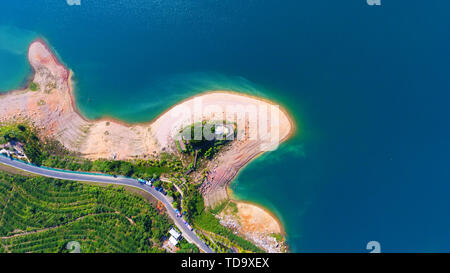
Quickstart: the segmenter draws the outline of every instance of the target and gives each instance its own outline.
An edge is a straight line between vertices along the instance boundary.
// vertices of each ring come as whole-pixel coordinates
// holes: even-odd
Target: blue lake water
[[[77,106],[87,117],[95,118],[107,115],[133,122],[150,120],[177,101],[206,90],[227,89],[263,96],[280,103],[294,116],[298,129],[296,135],[277,150],[259,157],[246,166],[231,184],[235,197],[258,203],[272,210],[284,224],[290,249],[295,252],[366,252],[366,242],[377,240],[385,252],[450,251],[450,167],[450,70],[449,1],[382,1],[382,6],[368,6],[365,0],[343,1],[289,1],[262,0],[160,1],[137,0],[131,1],[81,0],[81,6],[68,6],[65,1],[21,0],[0,4],[0,91],[7,91],[25,84],[30,72],[26,57],[27,46],[35,37],[44,37],[55,50],[63,62],[75,72]]]

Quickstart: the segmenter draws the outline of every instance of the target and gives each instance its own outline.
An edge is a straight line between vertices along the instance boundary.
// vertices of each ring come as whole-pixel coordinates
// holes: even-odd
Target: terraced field
[[[0,252],[69,252],[66,248],[68,243],[72,241],[80,242],[82,252],[159,252],[162,237],[170,227],[169,221],[164,215],[160,215],[143,197],[127,192],[121,188],[93,186],[69,181],[63,181],[41,177],[27,177],[0,172]]]

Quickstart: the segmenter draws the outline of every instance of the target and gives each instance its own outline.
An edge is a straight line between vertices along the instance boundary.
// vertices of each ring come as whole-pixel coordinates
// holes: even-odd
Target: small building
[[[169,234],[175,238],[177,240],[179,240],[181,236],[181,235],[178,231],[173,228],[172,227],[169,231]]]
[[[227,128],[222,125],[219,125],[215,127],[215,134],[218,135],[228,134],[228,128]]]
[[[172,227],[169,231],[170,236],[171,235],[169,239],[169,243],[173,245],[174,246],[176,246],[181,239],[182,238],[180,233],[176,230],[173,228]]]
[[[173,245],[174,246],[176,246],[178,244],[178,240],[176,240],[172,235],[169,239],[169,243]]]

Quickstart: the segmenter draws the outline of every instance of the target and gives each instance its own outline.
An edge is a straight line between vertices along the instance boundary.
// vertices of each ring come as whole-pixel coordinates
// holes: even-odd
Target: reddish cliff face
[[[37,40],[30,45],[28,52],[28,57],[30,64],[36,72],[37,71],[42,68],[47,69],[51,75],[53,75],[57,79],[63,83],[67,83],[69,75],[69,71],[61,64],[53,54],[45,43],[41,40]]]

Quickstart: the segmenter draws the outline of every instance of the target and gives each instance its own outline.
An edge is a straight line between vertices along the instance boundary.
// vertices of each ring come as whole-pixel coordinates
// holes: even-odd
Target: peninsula
[[[283,108],[267,100],[234,92],[224,91],[210,91],[187,99],[172,107],[149,123],[130,124],[111,118],[92,120],[85,118],[76,108],[71,79],[72,72],[60,63],[44,41],[40,39],[30,44],[28,52],[28,60],[34,72],[27,88],[10,92],[0,95],[0,123],[23,121],[37,129],[39,137],[57,140],[68,150],[76,152],[81,158],[92,160],[102,159],[117,160],[130,160],[159,158],[162,154],[172,154],[180,156],[185,163],[187,155],[182,153],[187,142],[179,138],[180,131],[189,126],[207,121],[222,121],[233,125],[236,131],[232,140],[227,144],[214,156],[197,163],[197,151],[195,157],[193,171],[184,173],[196,184],[207,208],[224,207],[216,217],[220,218],[222,224],[233,229],[267,251],[274,252],[281,251],[276,242],[271,243],[270,235],[282,233],[282,228],[277,220],[272,215],[253,205],[236,201],[229,201],[227,186],[243,166],[263,152],[272,150],[291,136],[295,128],[291,118]]]

